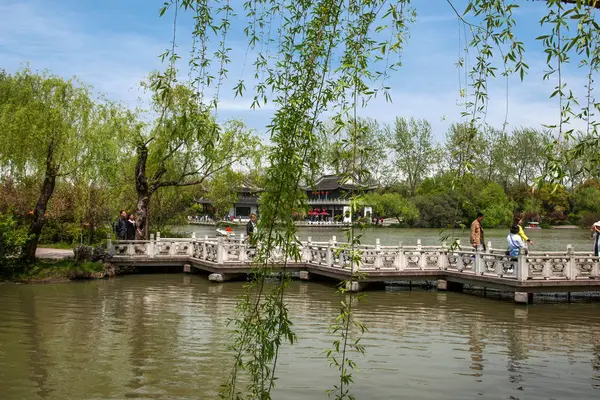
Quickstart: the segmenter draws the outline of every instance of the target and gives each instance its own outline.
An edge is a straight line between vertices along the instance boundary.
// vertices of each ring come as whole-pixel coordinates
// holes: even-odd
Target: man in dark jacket
[[[255,214],[251,214],[250,216],[250,220],[247,224],[246,228],[246,232],[248,237],[248,239],[251,245],[254,245],[254,241],[255,241],[254,235],[256,232],[256,222],[257,218]]]
[[[117,239],[120,240],[126,240],[127,232],[127,214],[125,210],[121,210],[119,220],[118,218],[116,230]]]

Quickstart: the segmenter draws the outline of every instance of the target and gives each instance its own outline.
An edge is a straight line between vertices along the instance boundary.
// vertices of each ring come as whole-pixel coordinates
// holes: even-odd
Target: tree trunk
[[[144,240],[149,238],[145,236],[147,231],[146,226],[148,222],[148,209],[150,200],[151,192],[148,184],[148,180],[146,174],[146,166],[148,154],[148,150],[146,145],[138,145],[137,152],[138,159],[136,165],[136,170],[135,183],[137,195],[136,216],[136,228],[142,233]]]
[[[148,221],[148,209],[150,198],[151,197],[138,194],[138,199],[136,209],[136,228],[142,233],[140,234],[136,233],[136,237],[141,235],[143,239],[148,239],[147,234],[148,230],[146,228]]]
[[[56,170],[50,165],[48,165],[46,171],[40,194],[33,215],[33,220],[29,229],[30,240],[26,243],[24,251],[24,258],[27,262],[31,263],[35,262],[35,256],[39,240],[45,221],[45,215],[48,203],[55,189],[56,177]]]

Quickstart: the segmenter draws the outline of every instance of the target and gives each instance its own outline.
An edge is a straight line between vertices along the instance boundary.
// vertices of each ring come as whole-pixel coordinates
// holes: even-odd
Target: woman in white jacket
[[[508,255],[512,257],[516,257],[520,254],[521,249],[525,247],[525,245],[522,239],[519,234],[519,226],[515,225],[511,227],[509,235],[507,236],[508,250]]]

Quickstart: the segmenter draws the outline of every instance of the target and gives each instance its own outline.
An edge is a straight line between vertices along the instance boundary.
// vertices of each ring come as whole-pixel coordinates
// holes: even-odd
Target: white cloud
[[[76,75],[112,99],[134,106],[142,93],[137,88],[139,83],[150,71],[162,67],[158,56],[169,44],[171,29],[167,21],[151,20],[136,29],[120,25],[118,30],[103,29],[92,31],[86,24],[94,15],[81,15],[69,10],[58,10],[58,6],[37,0],[7,1],[0,3],[0,56],[3,68],[13,71],[29,60],[33,69],[46,69],[65,77]],[[404,66],[391,80],[393,103],[387,103],[381,98],[373,100],[360,115],[373,117],[383,122],[391,122],[397,116],[427,118],[432,124],[437,138],[442,139],[449,125],[461,120],[461,112],[457,72],[454,65],[458,56],[457,31],[444,31],[456,17],[444,8],[444,14],[419,17],[411,29],[411,37],[404,53]],[[555,83],[541,81],[543,61],[532,59],[530,63],[532,72],[523,84],[512,78],[509,87],[509,128],[555,123],[557,119],[558,104],[547,99]],[[240,77],[248,78],[246,85],[249,89],[253,85],[251,60],[245,68],[246,48],[244,43],[233,41],[229,78],[220,91],[219,118],[241,118],[250,126],[262,131],[268,123],[274,109],[272,102],[257,111],[250,110],[251,93],[242,98],[235,98],[231,90]],[[487,122],[499,128],[503,123],[506,110],[506,94],[503,79],[490,82]],[[179,50],[184,56],[179,65],[185,66],[190,39],[189,22],[182,26],[179,36]],[[568,78],[580,95],[585,81],[570,70]],[[247,60],[254,58],[251,52]]]

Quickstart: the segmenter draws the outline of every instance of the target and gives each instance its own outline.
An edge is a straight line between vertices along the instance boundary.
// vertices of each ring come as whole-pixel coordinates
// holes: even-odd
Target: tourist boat
[[[539,222],[529,221],[531,222],[527,222],[527,224],[526,228],[529,229],[541,229],[540,225],[539,227]]]

